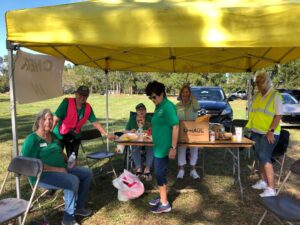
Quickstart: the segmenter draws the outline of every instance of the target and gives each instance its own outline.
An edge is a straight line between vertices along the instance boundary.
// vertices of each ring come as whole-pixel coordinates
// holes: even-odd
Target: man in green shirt
[[[85,86],[80,86],[77,90],[75,94],[75,98],[65,98],[59,106],[55,113],[53,127],[53,131],[62,142],[66,149],[66,151],[68,158],[74,151],[77,158],[80,141],[80,134],[82,126],[89,120],[96,129],[102,134],[106,136],[110,139],[115,139],[114,135],[110,135],[101,125],[97,120],[95,116],[92,108],[88,102],[87,104],[87,99],[89,96],[89,88]]]

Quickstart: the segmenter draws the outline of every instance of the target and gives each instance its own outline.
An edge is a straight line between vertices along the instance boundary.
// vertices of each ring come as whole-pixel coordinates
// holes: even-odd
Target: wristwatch
[[[270,132],[274,133],[274,129],[269,129]]]
[[[176,146],[172,146],[172,149],[176,150]]]

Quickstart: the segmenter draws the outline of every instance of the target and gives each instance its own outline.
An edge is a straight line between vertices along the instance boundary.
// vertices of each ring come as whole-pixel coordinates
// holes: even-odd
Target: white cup
[[[241,142],[242,141],[243,133],[243,128],[241,127],[235,127],[235,134],[238,142]]]

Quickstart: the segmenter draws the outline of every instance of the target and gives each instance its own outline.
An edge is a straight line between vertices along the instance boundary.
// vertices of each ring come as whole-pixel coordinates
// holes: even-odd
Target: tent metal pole
[[[12,43],[8,41],[7,40],[8,60],[8,70],[9,82],[10,102],[11,121],[12,131],[13,151],[13,157],[19,156],[18,143],[17,125],[16,114],[16,97],[15,92],[14,71],[14,67],[13,54],[15,49],[16,51],[17,47],[17,46]],[[20,187],[20,182],[19,177],[16,177],[16,192],[17,198],[21,198]],[[18,223],[21,224],[21,217],[18,218]]]
[[[109,84],[108,69],[105,69],[106,86],[106,131],[109,132],[109,112],[108,105],[109,101],[108,96],[108,88]],[[107,144],[107,150],[109,153],[109,140],[108,137],[106,142]],[[108,59],[106,58],[105,60],[106,64],[106,68],[108,68]]]

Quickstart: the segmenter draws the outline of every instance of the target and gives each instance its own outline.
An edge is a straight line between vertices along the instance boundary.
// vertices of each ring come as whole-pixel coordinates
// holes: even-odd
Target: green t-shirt
[[[53,131],[57,136],[60,140],[64,138],[63,137],[60,133],[59,130],[59,128],[65,118],[67,114],[68,104],[68,99],[65,98],[61,103],[54,114],[61,120],[57,123],[57,124],[53,130]],[[79,121],[84,115],[86,105],[84,104],[82,108],[81,109],[77,109],[77,114],[79,118],[78,117]],[[97,121],[92,108],[91,107],[91,112],[89,117],[88,120],[92,123]],[[75,138],[79,138],[80,137],[80,133],[76,135],[75,134]]]
[[[138,125],[136,121],[136,114],[132,116],[129,119],[125,129],[127,130],[136,129],[136,130],[138,129]],[[145,123],[143,127],[143,130],[148,130],[151,126],[151,116],[148,114],[146,114]]]
[[[172,127],[179,124],[179,122],[175,105],[165,97],[162,102],[158,105],[157,105],[151,122],[152,126],[152,134],[154,146],[154,156],[158,158],[163,158],[167,156],[168,156],[170,147],[171,147],[172,143]]]
[[[52,133],[52,142],[50,143],[47,142],[36,134],[35,132],[34,132],[27,136],[22,146],[22,155],[27,157],[36,158],[40,159],[43,163],[48,165],[51,166],[63,168],[66,168],[66,164],[64,160],[64,155],[63,153],[61,144],[59,140],[56,136],[56,135]],[[33,184],[36,180],[32,177],[31,180]],[[48,172],[43,172],[43,174]]]

